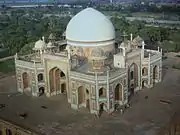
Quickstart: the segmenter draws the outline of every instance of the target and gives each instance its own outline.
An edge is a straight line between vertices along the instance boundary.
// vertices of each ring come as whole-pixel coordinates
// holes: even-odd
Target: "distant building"
[[[15,55],[16,72],[18,92],[29,93],[33,96],[39,96],[44,94],[48,97],[60,94],[64,94],[67,98],[67,100],[73,109],[78,109],[84,107],[88,109],[92,113],[98,114],[101,110],[110,113],[114,111],[116,105],[121,106],[127,104],[132,95],[144,87],[150,88],[154,86],[156,83],[161,82],[162,74],[162,49],[153,50],[145,49],[145,44],[142,38],[140,37],[133,38],[132,34],[129,36],[130,40],[124,39],[123,43],[116,43],[115,38],[115,31],[112,23],[107,17],[98,11],[92,8],[87,8],[82,11],[73,17],[67,26],[66,31],[63,35],[64,41],[58,41],[53,33],[49,37],[49,42],[46,44],[44,37],[36,42],[33,49],[35,53],[24,56]]]

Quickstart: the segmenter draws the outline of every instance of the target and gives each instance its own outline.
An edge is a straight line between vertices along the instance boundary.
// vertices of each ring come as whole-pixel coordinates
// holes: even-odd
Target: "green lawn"
[[[5,60],[7,61],[0,62],[0,72],[5,73],[14,72],[15,70],[15,66],[14,59],[9,59],[11,60]]]

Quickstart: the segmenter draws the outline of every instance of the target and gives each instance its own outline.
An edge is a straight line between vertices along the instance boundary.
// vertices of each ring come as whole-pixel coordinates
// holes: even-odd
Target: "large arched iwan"
[[[67,80],[66,79],[66,77],[63,71],[56,67],[55,67],[53,68],[49,71],[49,78],[50,90],[51,92],[56,91],[60,91],[61,89],[61,84],[63,84],[65,85],[65,82],[67,82],[63,80]],[[63,81],[63,83],[61,83],[62,79]],[[63,88],[64,91],[64,86]]]
[[[129,87],[130,85],[130,81],[133,80],[134,80],[133,88],[134,87],[135,89],[138,85],[138,65],[136,63],[132,63],[129,68],[128,71]]]

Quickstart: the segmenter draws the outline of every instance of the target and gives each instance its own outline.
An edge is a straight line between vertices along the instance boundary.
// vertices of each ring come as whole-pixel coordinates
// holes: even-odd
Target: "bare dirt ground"
[[[5,93],[16,93],[17,92],[16,85],[15,75],[9,76],[8,76],[4,74],[0,73],[0,94]]]
[[[179,105],[180,101],[180,70],[172,69],[172,64],[179,62],[180,58],[176,57],[174,53],[168,53],[168,59],[163,61],[163,79],[162,83],[157,84],[154,88],[150,89],[145,89],[137,93],[133,98],[131,107],[122,115],[117,112],[110,115],[104,115],[98,119],[93,115],[88,113],[83,109],[78,111],[72,110],[63,95],[52,97],[49,99],[45,97],[39,97],[37,98],[24,95],[14,94],[10,97],[6,94],[0,94],[0,104],[6,104],[6,107],[2,110],[0,110],[0,116],[11,120],[19,124],[30,128],[43,134],[50,135],[100,135],[155,135],[159,129],[168,123],[174,113],[175,112],[180,109]],[[13,82],[15,82],[15,77],[10,77],[5,79],[1,80],[0,91],[3,89],[9,88],[10,92],[14,90],[15,92],[16,87]],[[29,115],[26,119],[22,120],[18,115],[19,112],[25,112]],[[160,103],[161,98],[163,100],[169,100],[173,103],[169,104],[164,104]],[[47,106],[47,110],[40,107],[43,105]],[[146,100],[145,96],[149,96]]]

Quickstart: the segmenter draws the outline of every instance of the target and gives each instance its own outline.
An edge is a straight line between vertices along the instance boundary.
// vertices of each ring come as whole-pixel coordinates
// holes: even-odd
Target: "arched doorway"
[[[6,129],[6,135],[12,135],[12,131],[10,129]]]
[[[61,93],[65,93],[66,91],[66,84],[64,83],[62,84],[61,85]]]
[[[101,116],[104,111],[104,103],[100,103],[99,108],[99,116]]]
[[[27,73],[28,72],[24,72],[22,75],[23,83],[23,88],[25,89],[29,87],[29,77]]]
[[[134,94],[134,87],[135,89],[134,84],[131,84],[130,88],[130,92],[129,99],[131,99],[131,98]]]
[[[78,89],[78,103],[79,105],[83,103],[84,103],[85,99],[84,87],[82,86],[81,85]]]
[[[102,87],[102,88],[99,89],[99,97],[102,98],[106,98],[106,89]]]
[[[54,69],[51,69],[49,72],[49,78],[50,90],[52,93],[55,89],[54,88],[53,80],[54,82],[53,73]]]
[[[138,65],[136,63],[132,63],[128,70],[128,83],[130,95],[133,95],[134,94],[134,90],[138,85]],[[134,84],[131,83],[132,81],[133,83]]]
[[[44,93],[44,87],[40,87],[39,90],[39,96],[42,96]]]
[[[118,83],[115,88],[115,100],[117,101],[118,100],[122,100],[122,85],[119,83]]]
[[[157,81],[158,77],[158,68],[156,64],[153,69],[153,83],[155,83]]]
[[[38,75],[38,82],[43,81],[43,74],[41,73],[39,74]]]
[[[142,75],[144,76],[148,75],[148,70],[145,66],[142,70]]]
[[[145,81],[142,81],[142,88],[146,87],[145,86]]]
[[[55,71],[55,76],[54,81],[55,79],[54,84],[54,86],[56,91],[60,90],[60,73],[61,73],[59,68],[58,67]]]
[[[52,68],[49,72],[49,78],[50,90],[51,92],[56,91],[61,91],[61,93],[65,92],[66,88],[66,82],[65,84],[66,80],[66,77],[63,71],[62,72],[59,68],[55,67],[56,68]]]
[[[86,95],[89,96],[89,91],[90,90],[86,89]]]
[[[88,98],[86,101],[86,107],[89,111],[90,107],[90,100]]]
[[[60,76],[60,77],[64,79],[65,75],[64,72],[61,71]]]

